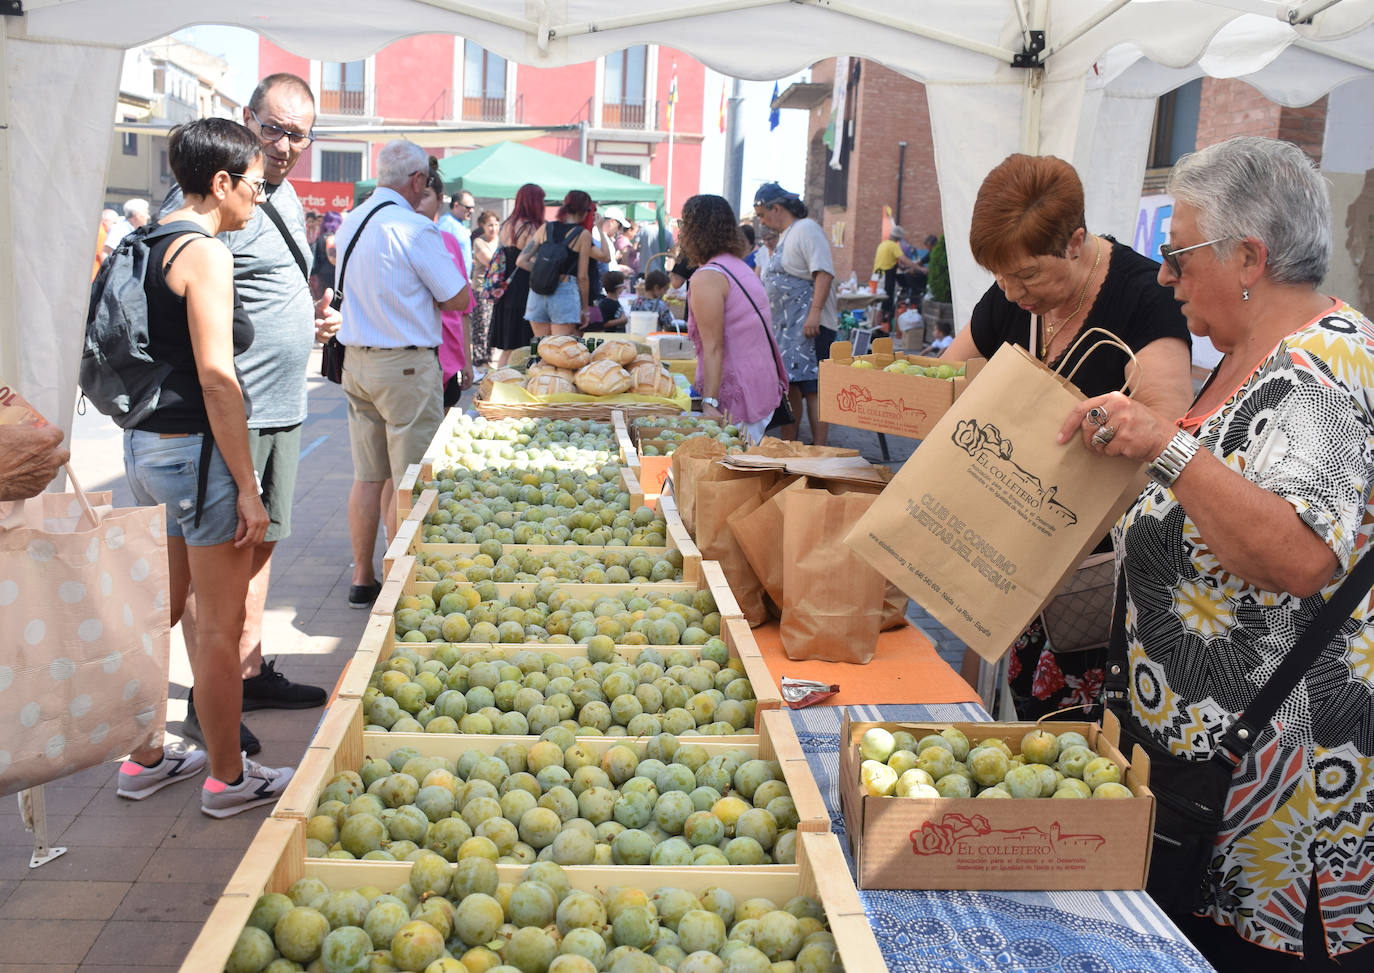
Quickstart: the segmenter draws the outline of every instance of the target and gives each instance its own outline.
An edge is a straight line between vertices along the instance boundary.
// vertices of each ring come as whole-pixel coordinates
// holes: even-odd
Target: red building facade
[[[365,60],[344,63],[313,61],[293,55],[260,38],[259,74],[289,71],[309,80],[320,112],[316,125],[415,125],[458,126],[498,122],[531,125],[582,124],[584,130],[529,140],[531,147],[663,185],[669,189],[670,210],[697,191],[700,183],[705,69],[698,61],[668,47],[645,45],[614,52],[591,62],[555,68],[534,68],[508,61],[464,38],[444,35],[424,35],[397,41]],[[325,182],[349,182],[372,177],[379,143],[319,138],[304,155],[294,174],[300,179]],[[451,147],[430,149],[439,156],[463,151],[460,136]],[[672,186],[668,187],[670,115],[672,122]],[[669,111],[675,76],[676,104]]]

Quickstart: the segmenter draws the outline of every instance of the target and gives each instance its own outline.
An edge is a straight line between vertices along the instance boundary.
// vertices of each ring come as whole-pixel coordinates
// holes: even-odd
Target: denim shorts
[[[525,319],[532,323],[544,323],[581,325],[581,300],[576,279],[565,277],[560,282],[552,295],[541,295],[529,290],[525,312]]]
[[[162,504],[166,507],[167,535],[183,538],[189,546],[210,546],[234,540],[238,522],[237,503],[238,489],[216,445],[212,450],[205,497],[199,525],[195,525],[198,475],[203,437],[200,433],[165,439],[158,433],[141,430],[126,430],[124,436],[124,465],[136,503],[143,506]]]

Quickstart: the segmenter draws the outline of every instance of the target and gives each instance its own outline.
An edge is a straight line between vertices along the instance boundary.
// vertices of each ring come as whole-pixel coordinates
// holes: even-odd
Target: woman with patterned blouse
[[[1125,574],[1129,710],[1141,731],[1175,753],[1203,760],[1368,547],[1374,527],[1374,324],[1352,307],[1317,291],[1331,252],[1331,207],[1324,182],[1302,151],[1288,143],[1246,136],[1212,146],[1179,160],[1169,184],[1176,203],[1159,281],[1172,288],[1194,335],[1207,335],[1224,356],[1187,413],[1177,423],[1115,393],[1088,399],[1068,415],[1059,440],[1080,434],[1091,449],[1148,462],[1152,481],[1115,527],[1116,557]],[[1199,916],[1174,917],[1219,969],[1280,969],[1369,968],[1374,935],[1374,611],[1367,600],[1324,649],[1234,775]]]

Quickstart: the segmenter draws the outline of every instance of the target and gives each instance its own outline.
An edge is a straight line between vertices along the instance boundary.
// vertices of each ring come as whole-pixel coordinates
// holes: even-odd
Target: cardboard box
[[[1148,782],[1148,759],[1137,746],[1130,762],[1116,748],[1120,728],[1109,712],[1106,728],[1090,723],[1053,723],[1054,732],[1077,730],[1095,751],[1123,767],[1122,781],[1137,797],[1133,799],[915,799],[866,796],[861,789],[859,741],[868,728],[905,729],[918,737],[954,726],[973,742],[1000,736],[1017,752],[1022,736],[1037,728],[1037,723],[902,723],[850,722],[847,713],[842,726],[838,788],[861,889],[1066,890],[1144,889],[1149,866],[1155,808]]]
[[[578,868],[567,873],[571,888],[600,892],[617,885],[635,886],[650,892],[668,884],[700,895],[713,886],[728,887],[739,901],[762,896],[781,904],[800,894],[820,900],[843,967],[864,973],[886,973],[887,968],[846,866],[841,847],[833,834],[799,833],[797,867],[755,866],[675,868],[664,866],[615,866]],[[271,817],[264,821],[180,967],[181,973],[205,973],[223,968],[260,895],[266,892],[284,892],[300,878],[319,878],[331,891],[369,885],[390,891],[409,881],[410,862],[305,859],[305,821],[295,817]],[[498,877],[502,883],[519,883],[526,865],[497,865]]]
[[[858,357],[873,364],[873,369],[853,369],[852,345],[838,340],[832,345],[831,358],[821,362],[819,368],[819,416],[822,421],[920,439],[926,436],[984,364],[981,358],[965,363],[967,375],[948,380],[881,371],[898,358],[923,366],[961,364],[945,360],[905,354],[893,354],[891,338],[874,339],[872,353]]]
[[[658,357],[666,363],[670,360],[695,360],[695,349],[689,337],[684,335],[656,333],[649,336],[648,340]]]

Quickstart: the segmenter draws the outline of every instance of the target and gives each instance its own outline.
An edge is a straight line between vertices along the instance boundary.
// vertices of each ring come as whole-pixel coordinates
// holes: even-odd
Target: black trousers
[[[1330,959],[1326,948],[1316,895],[1311,894],[1308,901],[1303,933],[1303,958],[1261,947],[1241,937],[1231,926],[1218,925],[1212,918],[1189,915],[1170,917],[1200,953],[1221,973],[1308,973],[1312,971],[1338,971],[1353,973],[1374,968],[1374,947],[1367,947],[1345,956],[1341,962]]]

